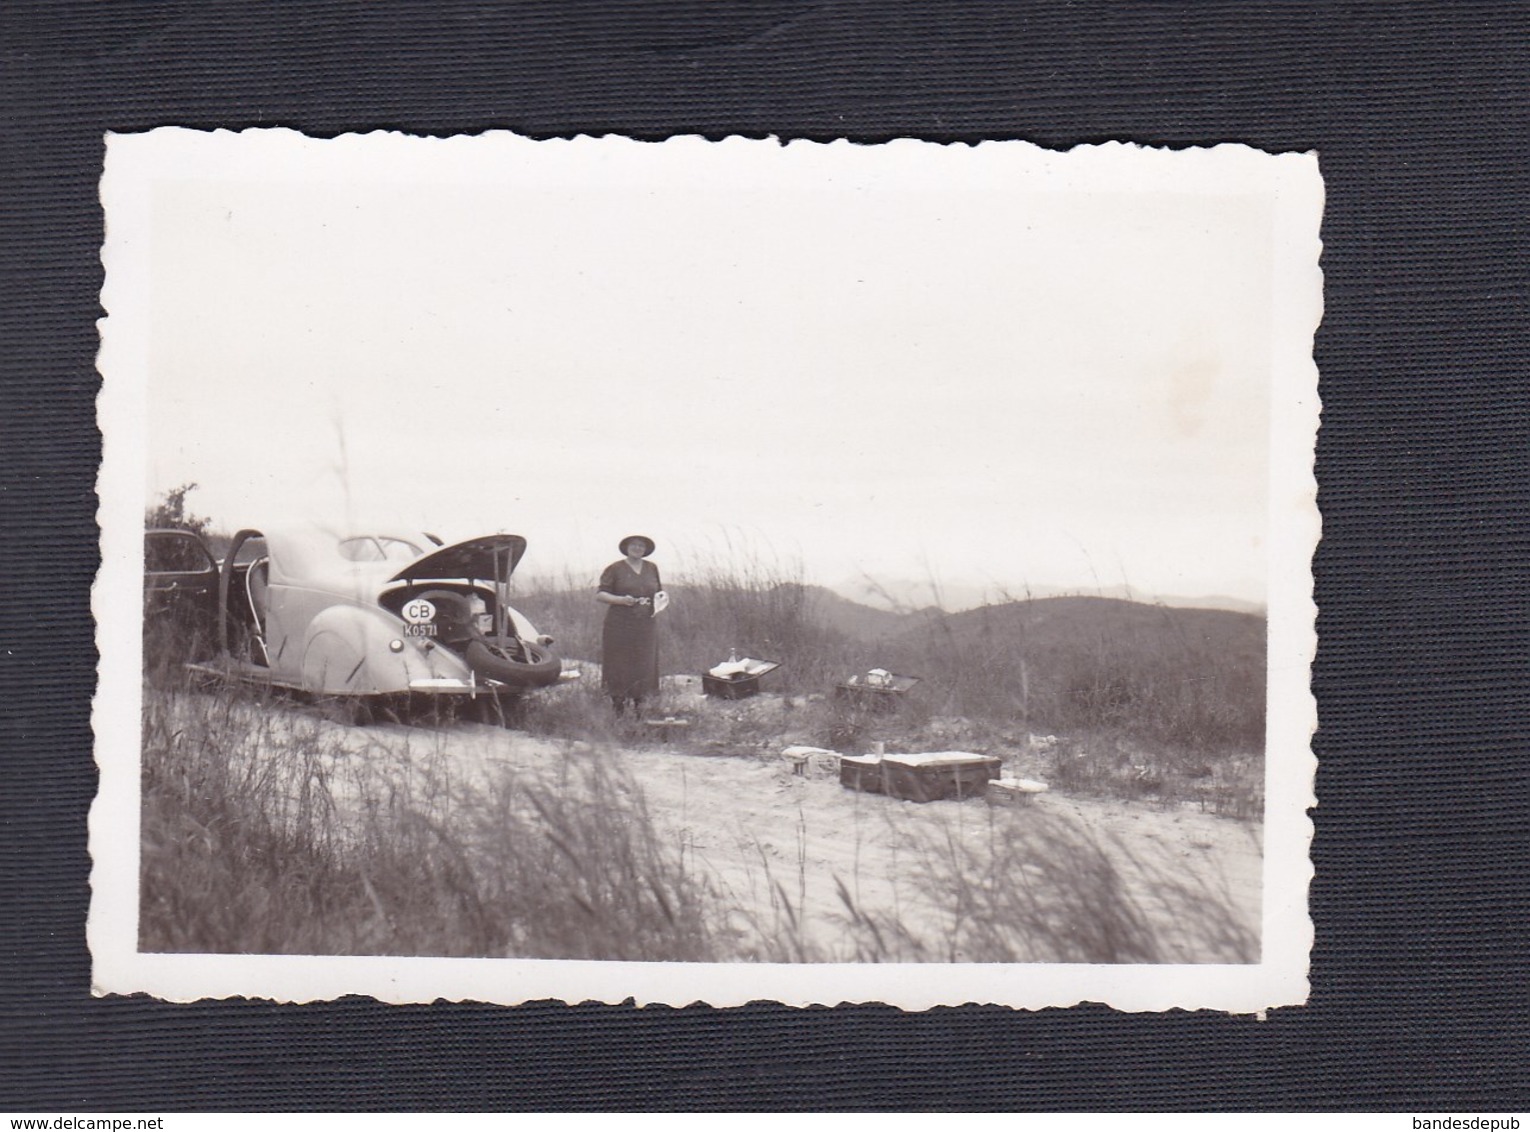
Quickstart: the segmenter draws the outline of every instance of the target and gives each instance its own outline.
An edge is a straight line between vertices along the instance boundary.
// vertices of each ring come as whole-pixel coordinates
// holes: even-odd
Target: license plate
[[[435,625],[431,623],[425,624],[405,624],[404,629],[404,634],[409,637],[418,638],[434,638],[437,634]]]

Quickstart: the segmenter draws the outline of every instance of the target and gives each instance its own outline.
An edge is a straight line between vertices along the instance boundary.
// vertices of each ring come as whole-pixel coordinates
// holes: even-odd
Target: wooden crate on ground
[[[1002,760],[996,757],[966,752],[948,751],[910,754],[844,756],[840,757],[840,780],[842,785],[860,791],[883,793],[898,799],[920,802],[984,796],[990,780],[1000,778]]]
[[[702,689],[705,695],[716,698],[732,700],[747,698],[758,694],[762,677],[781,667],[781,662],[749,660],[741,663],[747,665],[746,670],[726,676],[716,676],[709,673],[702,676]]]
[[[843,786],[865,792],[879,793],[883,792],[881,765],[881,756],[873,755],[860,756],[842,755],[839,760],[839,771],[840,781]]]

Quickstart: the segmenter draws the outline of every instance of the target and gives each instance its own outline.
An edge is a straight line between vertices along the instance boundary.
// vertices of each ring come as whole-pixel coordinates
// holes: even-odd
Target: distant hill
[[[849,599],[825,587],[805,584],[786,584],[775,588],[780,592],[800,595],[803,611],[815,621],[857,641],[868,642],[882,641],[906,632],[932,618],[944,615],[937,609],[909,611],[880,608]]]
[[[926,697],[941,696],[968,717],[997,718],[1021,705],[1031,723],[1063,733],[1078,728],[1115,729],[1189,749],[1226,748],[1257,749],[1264,734],[1266,623],[1263,616],[1218,609],[1190,609],[1090,596],[1068,596],[1007,603],[909,621],[904,630],[877,646],[892,671],[927,676]]]
[[[994,586],[980,586],[967,584],[949,585],[920,581],[859,577],[844,579],[830,587],[834,593],[850,601],[876,609],[900,612],[930,608],[954,611],[1002,602],[1027,595],[1023,593],[1006,594]]]
[[[1077,587],[1019,585],[1012,587],[955,583],[951,584],[903,579],[859,577],[845,579],[831,587],[833,592],[851,601],[881,610],[902,611],[936,608],[954,612],[1030,599],[1084,596],[1117,599],[1131,602],[1180,608],[1210,608],[1262,615],[1266,608],[1260,603],[1225,595],[1180,596],[1143,593],[1124,585],[1082,591]]]
[[[1026,600],[1007,601],[949,612],[935,606],[897,610],[856,602],[824,586],[792,585],[777,588],[801,593],[805,609],[814,619],[859,641],[886,641],[938,631],[950,637],[963,638],[1023,632],[1038,636],[1037,643],[1062,636],[1074,641],[1094,635],[1108,640],[1130,633],[1145,633],[1210,644],[1240,640],[1263,649],[1264,620],[1262,607],[1254,606],[1244,612],[1217,607],[1177,606],[1093,595],[1036,596]]]
[[[1061,596],[1011,602],[941,615],[938,619],[940,631],[955,639],[973,641],[994,636],[1023,637],[1036,647],[1066,644],[1073,647],[1092,641],[1118,645],[1129,640],[1234,652],[1263,656],[1266,623],[1262,615],[1221,609],[1175,607],[1097,596]],[[907,626],[904,633],[929,632],[928,626]]]
[[[1196,597],[1183,597],[1170,595],[1151,598],[1154,603],[1175,608],[1192,609],[1213,609],[1248,614],[1263,618],[1268,608],[1262,603],[1247,600],[1225,595],[1215,595]]]

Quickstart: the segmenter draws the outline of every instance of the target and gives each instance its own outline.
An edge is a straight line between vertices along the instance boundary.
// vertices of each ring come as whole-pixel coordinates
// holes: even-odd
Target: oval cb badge
[[[405,604],[402,610],[402,618],[411,625],[421,625],[432,621],[436,613],[436,607],[431,601],[421,598],[411,600]]]

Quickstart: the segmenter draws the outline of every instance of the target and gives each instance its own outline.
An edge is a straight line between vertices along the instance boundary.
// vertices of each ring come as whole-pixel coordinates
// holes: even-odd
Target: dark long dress
[[[629,606],[608,604],[603,631],[603,686],[608,695],[620,699],[638,699],[657,693],[659,685],[657,623],[651,604]],[[599,591],[619,596],[632,596],[651,599],[662,588],[658,569],[652,562],[643,561],[640,574],[624,560],[619,560],[606,568],[600,578]]]

